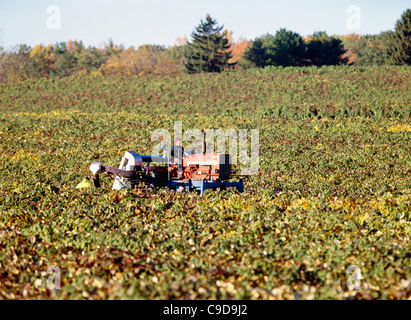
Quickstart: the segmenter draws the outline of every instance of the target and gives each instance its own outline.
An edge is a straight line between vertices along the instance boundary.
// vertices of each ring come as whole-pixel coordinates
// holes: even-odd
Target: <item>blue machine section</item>
[[[208,189],[213,188],[222,188],[235,187],[241,193],[245,192],[244,191],[244,186],[243,181],[234,182],[222,181],[197,180],[191,180],[183,182],[171,180],[167,182],[168,187],[175,188],[183,187],[184,188],[188,187],[189,188],[193,188],[197,190],[202,194]]]

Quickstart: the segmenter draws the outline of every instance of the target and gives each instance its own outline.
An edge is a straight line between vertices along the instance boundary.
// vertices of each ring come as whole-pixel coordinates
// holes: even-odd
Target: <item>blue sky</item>
[[[374,0],[343,0],[337,1],[315,0],[308,1],[298,0],[279,1],[273,0],[209,0],[205,1],[191,0],[81,0],[0,0],[0,46],[7,48],[23,43],[33,46],[40,43],[47,44],[70,40],[82,40],[85,45],[102,46],[111,37],[116,44],[122,44],[126,47],[147,44],[173,45],[177,37],[189,36],[200,20],[208,13],[227,29],[233,31],[234,40],[242,37],[249,39],[268,33],[273,33],[281,27],[297,32],[303,36],[311,34],[316,31],[325,31],[329,34],[346,34],[354,32],[361,34],[375,34],[388,30],[393,30],[395,22],[407,8],[411,8],[411,0],[394,0],[390,1]],[[58,20],[54,20],[56,12],[46,10],[53,5],[58,6],[60,13],[59,28],[50,29],[47,23],[58,26]],[[352,5],[356,6],[355,17],[353,11],[347,12],[348,7]],[[348,21],[357,23],[347,26]]]

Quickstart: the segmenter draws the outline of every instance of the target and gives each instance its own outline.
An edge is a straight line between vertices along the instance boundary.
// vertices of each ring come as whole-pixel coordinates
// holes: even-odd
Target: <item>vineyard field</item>
[[[269,68],[172,77],[101,77],[85,76],[31,80],[0,85],[0,299],[405,299],[411,299],[411,67],[342,67]],[[126,150],[148,155],[154,144],[151,140],[152,132],[160,127],[173,131],[173,121],[181,121],[184,129],[259,129],[259,172],[245,181],[245,192],[240,194],[234,190],[208,191],[203,195],[162,190],[111,190],[112,178],[102,176],[102,188],[76,189],[77,185],[90,173],[89,164],[97,160],[116,168]],[[47,280],[54,265],[61,273],[61,289],[57,291],[48,289]],[[361,273],[361,279],[355,278],[349,266]],[[354,281],[358,288],[348,286]]]

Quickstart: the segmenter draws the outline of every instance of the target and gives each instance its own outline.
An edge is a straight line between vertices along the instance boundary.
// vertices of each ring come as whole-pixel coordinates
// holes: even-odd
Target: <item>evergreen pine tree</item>
[[[235,63],[228,63],[231,57],[230,44],[226,32],[222,32],[224,26],[218,27],[216,20],[212,19],[210,15],[207,15],[205,21],[201,20],[201,22],[195,29],[191,35],[193,41],[188,43],[188,49],[186,68],[189,73],[212,72],[220,72],[227,69]]]
[[[309,40],[307,47],[306,58],[308,63],[316,66],[331,65],[336,65],[346,63],[342,57],[346,51],[344,48],[343,42],[339,39],[335,37],[331,37],[326,34],[326,32],[320,32],[316,32],[308,38]]]
[[[271,64],[271,60],[267,53],[267,47],[265,44],[274,37],[268,33],[267,35],[263,36],[257,38],[253,41],[251,46],[247,48],[244,54],[245,59],[253,63],[257,67],[264,67]]]
[[[395,30],[394,34],[391,39],[390,43],[387,49],[387,52],[390,57],[389,60],[390,63],[398,65],[402,65],[406,64],[411,65],[411,9],[407,9],[402,15],[400,20],[396,22]]]
[[[305,64],[304,59],[306,48],[305,44],[302,38],[298,33],[283,28],[278,30],[275,35],[267,34],[266,35],[255,39],[251,46],[247,50],[245,53],[245,58],[254,63],[258,67],[263,67],[271,65],[278,66],[300,66]]]

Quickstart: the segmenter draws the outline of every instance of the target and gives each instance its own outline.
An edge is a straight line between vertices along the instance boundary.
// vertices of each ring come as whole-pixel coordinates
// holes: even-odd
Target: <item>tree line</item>
[[[37,45],[32,48],[26,45],[20,45],[16,49],[7,51],[0,47],[0,82],[17,81],[30,78],[51,77],[62,77],[72,75],[91,74],[96,76],[113,75],[145,75],[149,74],[172,75],[183,73],[219,72],[235,69],[260,68],[268,66],[312,66],[335,65],[411,65],[411,9],[407,9],[396,23],[393,31],[386,31],[379,34],[362,36],[355,34],[339,36],[330,36],[325,32],[317,32],[305,38],[295,32],[282,28],[274,34],[267,34],[250,41],[242,39],[233,42],[232,33],[222,27],[209,15],[195,28],[191,35],[191,40],[181,39],[173,46],[168,48],[157,45],[144,45],[137,48],[131,47],[126,49],[122,46],[115,45],[111,39],[103,48],[85,47],[81,41],[68,41],[45,46]]]

